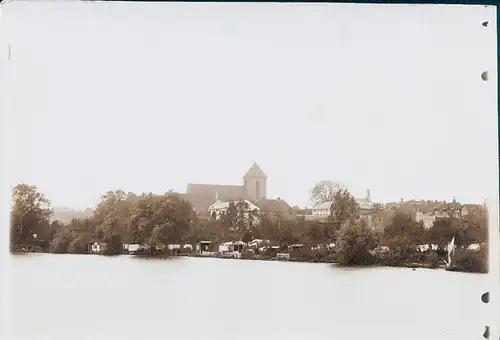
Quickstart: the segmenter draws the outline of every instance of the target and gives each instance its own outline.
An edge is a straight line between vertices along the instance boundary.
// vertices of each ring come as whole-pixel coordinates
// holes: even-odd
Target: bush
[[[331,251],[326,251],[323,257],[322,258],[321,262],[326,263],[332,263],[336,262],[336,256],[335,252]]]
[[[413,247],[407,246],[399,246],[394,248],[391,252],[387,253],[382,253],[378,255],[378,260],[380,264],[390,266],[404,266],[407,264],[425,262],[425,255],[416,251]]]
[[[429,265],[433,267],[438,267],[439,263],[439,257],[437,253],[433,251],[432,251],[424,255],[424,263]]]
[[[488,247],[483,245],[479,251],[474,251],[463,249],[457,249],[454,256],[454,263],[461,271],[479,273],[488,273]]]
[[[413,262],[408,260],[404,255],[403,257],[400,253],[392,252],[391,253],[385,254],[381,254],[378,258],[378,262],[383,265],[390,266],[398,266],[396,267],[404,266],[406,263]]]
[[[330,263],[335,262],[335,252],[323,249],[316,250],[312,250],[309,248],[301,248],[303,249],[296,250],[292,252],[292,259],[298,261],[318,263]]]

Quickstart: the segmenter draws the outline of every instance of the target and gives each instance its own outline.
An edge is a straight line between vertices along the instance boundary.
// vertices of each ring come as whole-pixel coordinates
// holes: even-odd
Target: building
[[[228,210],[230,203],[232,202],[237,205],[238,203],[243,202],[248,206],[248,211],[245,213],[247,220],[249,216],[253,211],[255,217],[257,218],[260,210],[258,206],[247,200],[237,201],[224,201],[218,200],[210,205],[208,209],[209,217],[212,219],[220,219],[221,215]]]
[[[312,208],[312,216],[317,217],[315,216],[327,218],[330,214],[330,208],[333,202],[329,201],[327,202],[326,202],[318,204]]]
[[[107,243],[101,242],[102,243],[95,242],[91,245],[91,249],[92,253],[101,253],[106,250],[108,246]]]
[[[429,212],[422,212],[418,208],[414,214],[416,222],[423,222],[424,228],[428,229],[432,227],[434,223],[437,219],[458,218],[460,217],[460,210],[455,208],[449,209],[443,208],[441,209],[435,208]]]
[[[426,213],[420,212],[422,211],[417,211],[415,215],[415,220],[418,222],[422,222],[425,229],[428,229],[432,227],[436,218],[432,212]]]
[[[317,205],[312,208],[312,219],[326,219],[330,214],[330,208],[332,204],[332,200],[328,202],[325,202]],[[373,207],[373,203],[371,199],[370,190],[367,190],[365,198],[356,198],[356,202],[358,203],[359,207],[359,211],[362,216],[372,211]]]
[[[365,215],[367,224],[371,229],[376,230],[383,230],[391,224],[396,212],[395,210],[381,210],[379,211],[375,211],[369,212]]]
[[[268,199],[264,198],[259,200],[256,204],[258,206],[261,213],[274,214],[279,215],[285,219],[291,218],[295,215],[290,205],[284,200],[279,197],[276,199]]]
[[[402,212],[411,214],[414,216],[416,211],[420,211],[423,213],[431,213],[437,210],[442,211],[446,210],[450,211],[454,210],[459,212],[461,208],[461,204],[457,202],[454,198],[452,202],[432,200],[413,200],[405,201],[401,198],[400,202],[396,202],[388,203],[384,206],[388,209],[400,210]]]
[[[373,203],[371,199],[371,197],[370,190],[368,189],[364,198],[356,198],[356,200],[359,206],[360,214],[364,215],[365,214],[373,210]]]
[[[464,204],[462,207],[461,211],[461,215],[464,216],[481,216],[485,214],[486,212],[485,205],[471,204]]]
[[[195,184],[189,183],[187,187],[185,197],[193,206],[193,207],[201,216],[208,215],[208,208],[217,201],[225,202],[246,200],[255,203],[262,199],[267,199],[267,176],[257,164],[253,164],[243,177],[243,185],[229,185],[207,184]]]

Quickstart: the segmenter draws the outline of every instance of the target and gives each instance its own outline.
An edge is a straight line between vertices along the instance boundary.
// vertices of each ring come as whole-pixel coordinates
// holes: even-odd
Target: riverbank
[[[184,254],[160,254],[152,255],[150,254],[134,255],[135,258],[155,260],[155,259],[162,260],[187,257],[233,260],[256,261],[266,261],[287,262],[319,264],[319,263],[328,264],[333,264],[348,268],[362,268],[385,267],[416,269],[436,269],[467,273],[483,273],[485,272],[471,270],[470,268],[466,268],[454,265],[450,267],[446,267],[445,263],[426,263],[412,262],[400,264],[389,263],[385,263],[382,261],[378,261],[370,265],[357,266],[355,265],[342,265],[335,261],[323,259],[319,259],[314,261],[308,261],[303,259],[291,257],[286,259],[284,258],[279,258],[271,256],[262,256],[256,255],[252,257],[236,257],[224,256],[220,254],[214,256],[206,255],[199,253],[188,253]]]
[[[306,261],[294,258],[286,259],[281,259],[274,257],[261,257],[247,258],[243,257],[241,258],[218,256],[206,256],[199,254],[187,254],[183,255],[132,255],[136,258],[147,260],[171,260],[177,258],[203,258],[210,259],[231,260],[254,261],[262,261],[287,262],[298,263],[321,264],[329,264],[336,265],[340,267],[351,268],[371,268],[382,267],[405,268],[416,270],[417,269],[427,269],[442,270],[466,273],[478,273],[455,266],[447,267],[444,264],[434,265],[423,263],[409,263],[402,265],[400,265],[377,263],[370,265],[357,266],[347,265],[342,265],[334,261],[326,262],[328,261]]]
[[[442,259],[427,253],[416,261],[415,257],[405,259],[401,257],[393,256],[374,257],[370,265],[341,265],[344,267],[389,267],[419,269],[444,269],[448,271],[452,271],[468,273],[487,273],[487,264],[480,253],[459,252],[457,258],[457,264],[447,268]],[[184,252],[180,253],[164,252],[159,252],[155,254],[145,253],[128,254],[130,253],[114,254],[84,253],[80,253],[77,255],[93,255],[110,256],[131,255],[135,258],[149,260],[167,260],[182,257],[210,258],[234,260],[259,261],[271,261],[286,262],[339,264],[335,257],[334,252],[308,254],[291,254],[287,257],[282,257],[270,255],[254,254],[246,252],[241,254],[226,254],[213,252],[207,253]],[[18,251],[11,254],[21,255],[33,253],[48,253],[41,251]],[[57,254],[75,254],[73,253],[54,253]]]

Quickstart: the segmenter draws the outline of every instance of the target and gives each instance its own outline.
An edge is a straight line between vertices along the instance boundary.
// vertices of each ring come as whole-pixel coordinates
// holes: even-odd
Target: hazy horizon
[[[188,183],[241,185],[243,175],[255,161],[267,175],[268,198],[281,197],[292,205],[311,206],[308,193],[316,181],[331,180],[345,184],[356,197],[363,197],[368,188],[374,201],[383,202],[416,199],[450,201],[455,197],[459,202],[481,204],[491,191],[497,171],[496,46],[490,45],[497,28],[494,19],[487,28],[480,25],[492,11],[482,6],[425,6],[334,4],[229,4],[12,2],[2,9],[2,51],[5,127],[7,181],[11,186],[21,182],[37,185],[55,205],[81,210],[98,203],[100,195],[110,190],[163,193],[171,189],[184,193]],[[489,83],[481,81],[480,73],[489,69]],[[11,61],[6,57],[9,43],[11,47]]]

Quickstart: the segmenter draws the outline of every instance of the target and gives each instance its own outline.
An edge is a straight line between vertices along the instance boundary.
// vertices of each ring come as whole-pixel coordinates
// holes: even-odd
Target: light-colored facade
[[[436,217],[434,214],[430,213],[424,213],[420,211],[417,211],[415,215],[415,220],[418,222],[422,222],[425,229],[428,229],[432,227],[436,218]]]
[[[330,209],[333,202],[329,201],[330,202],[325,202],[317,205],[312,208],[312,213],[313,219],[323,219],[321,218],[327,219],[330,214]],[[372,211],[373,207],[373,203],[371,199],[370,192],[368,189],[365,198],[356,198],[356,202],[358,203],[359,207],[360,214],[363,215],[368,213]]]
[[[415,211],[415,221],[423,223],[425,229],[428,229],[432,227],[437,219],[456,218],[460,217],[460,214],[458,210],[437,210],[437,209],[431,212],[424,213],[419,210]]]
[[[98,253],[102,252],[107,249],[108,244],[103,242],[99,243],[96,242],[92,244],[91,251],[94,253]]]
[[[220,219],[221,215],[228,210],[230,203],[232,202],[235,204],[237,204],[242,201],[225,201],[218,200],[211,205],[210,205],[208,210],[210,218],[216,219]],[[245,212],[245,217],[248,218],[250,213],[254,212],[257,219],[260,211],[259,207],[258,207],[251,202],[247,200],[243,200],[242,202],[245,202],[248,206],[248,212]]]
[[[329,216],[330,212],[330,208],[332,204],[331,200],[330,202],[326,202],[319,204],[312,208],[312,216],[324,216],[325,218]]]

